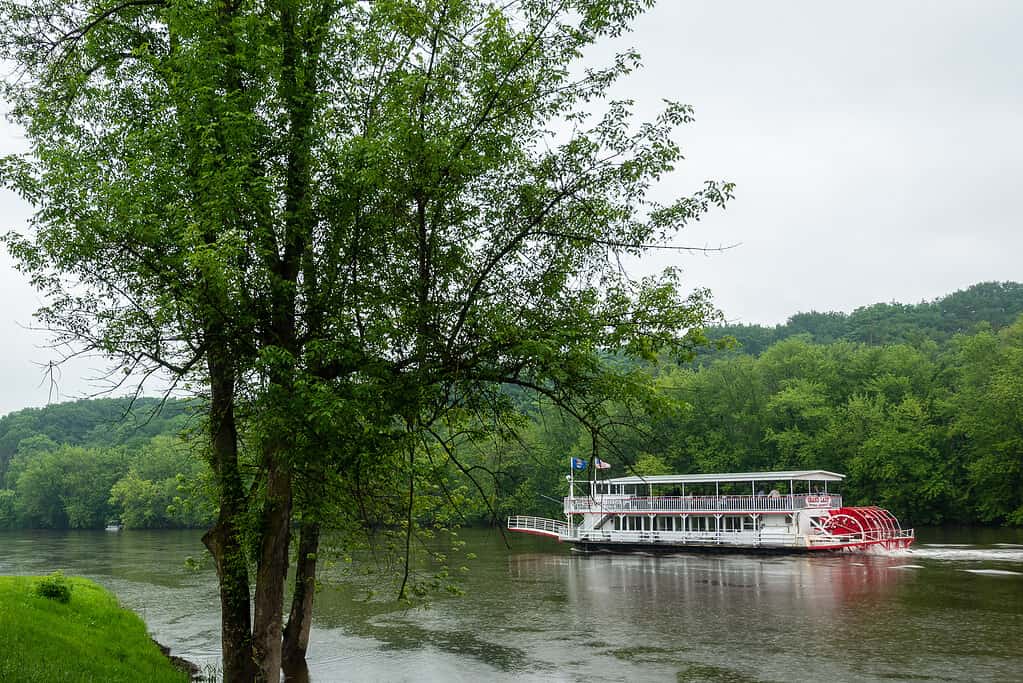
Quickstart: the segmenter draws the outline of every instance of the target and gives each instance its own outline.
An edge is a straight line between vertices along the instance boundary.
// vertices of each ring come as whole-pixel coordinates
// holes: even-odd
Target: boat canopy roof
[[[754,472],[740,473],[664,475],[632,476],[601,480],[597,483],[605,483],[627,485],[668,484],[713,483],[736,482],[755,482],[766,481],[770,482],[793,481],[842,481],[845,475],[822,470],[804,470],[797,471]]]

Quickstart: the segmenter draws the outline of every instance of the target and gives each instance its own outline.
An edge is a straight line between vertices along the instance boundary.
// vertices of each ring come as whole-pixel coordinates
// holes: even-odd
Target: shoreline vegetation
[[[120,606],[114,595],[94,582],[82,577],[51,577],[0,576],[0,680],[10,683],[26,683],[103,681],[107,683],[146,681],[150,683],[186,683],[201,672],[192,662],[170,655],[169,650],[152,639],[143,620],[133,612]],[[54,585],[69,589],[64,603]],[[51,589],[47,596],[38,588],[42,584]]]
[[[603,362],[629,364],[636,387],[643,383],[648,401],[640,411],[621,404],[607,408],[622,417],[600,457],[615,466],[610,475],[825,469],[848,475],[842,491],[851,504],[880,504],[911,526],[945,524],[1023,527],[1023,423],[1016,407],[1023,399],[1023,284],[988,282],[920,304],[875,304],[848,313],[797,313],[781,326],[729,325],[706,328],[709,343],[688,363],[653,357],[644,361],[607,356]],[[113,522],[123,529],[210,528],[217,511],[209,466],[196,454],[202,451],[200,405],[196,400],[103,398],[20,410],[0,417],[0,529],[102,529]],[[551,405],[511,390],[504,395],[525,417],[514,438],[482,439],[454,448],[465,469],[493,473],[474,491],[453,464],[438,472],[432,494],[420,498],[419,522],[483,526],[513,514],[549,516],[558,512],[567,458],[592,456],[591,433]],[[242,452],[246,461],[255,462],[257,454]]]

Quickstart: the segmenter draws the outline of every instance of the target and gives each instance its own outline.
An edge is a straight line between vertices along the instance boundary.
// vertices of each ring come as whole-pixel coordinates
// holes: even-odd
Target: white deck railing
[[[696,531],[640,530],[582,529],[578,527],[570,527],[563,521],[527,516],[512,516],[507,519],[507,528],[511,531],[524,532],[556,538],[562,541],[619,544],[680,546],[684,545],[762,548],[789,548],[846,545],[853,546],[875,544],[904,548],[903,542],[913,539],[913,529],[875,530],[851,534],[837,535],[817,532],[804,535],[781,529]]]
[[[758,495],[678,496],[639,497],[604,495],[592,497],[587,496],[565,497],[564,508],[566,513],[628,513],[645,512],[651,513],[690,512],[782,512],[808,508],[837,508],[842,506],[842,496],[831,494],[801,494],[780,496]]]
[[[566,540],[618,544],[684,546],[689,544],[703,546],[770,547],[782,548],[799,546],[800,541],[796,535],[788,532],[771,530],[669,531],[643,531],[585,530],[573,529],[566,535],[561,537]]]
[[[511,531],[517,531],[560,538],[569,532],[567,522],[543,518],[527,516],[510,516],[507,521],[507,528]]]

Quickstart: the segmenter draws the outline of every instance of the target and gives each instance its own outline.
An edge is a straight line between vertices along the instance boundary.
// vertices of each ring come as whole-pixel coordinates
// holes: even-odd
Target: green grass
[[[149,683],[188,683],[188,675],[174,668],[148,636],[144,622],[132,612],[121,608],[113,595],[93,582],[79,578],[69,578],[72,588],[70,603],[65,604],[38,595],[32,590],[37,577],[0,577],[0,681],[7,683],[95,682],[142,681]]]

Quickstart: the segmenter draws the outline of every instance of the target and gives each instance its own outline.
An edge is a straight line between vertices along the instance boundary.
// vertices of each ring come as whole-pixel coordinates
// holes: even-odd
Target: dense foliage
[[[739,342],[738,352],[759,354],[773,344],[789,337],[804,334],[819,343],[846,341],[875,345],[903,343],[919,344],[927,339],[944,345],[955,335],[974,331],[978,324],[986,323],[996,330],[1009,325],[1023,312],[1023,284],[1012,282],[983,282],[932,301],[915,304],[878,303],[858,308],[851,313],[814,311],[797,313],[781,325],[773,326],[734,324],[715,327],[709,333],[714,338],[732,337]]]
[[[1023,306],[1023,291],[1011,282],[997,288],[1017,295],[960,321],[961,331],[939,342],[923,330],[952,325],[900,325],[918,343],[873,344],[843,340],[817,341],[808,334],[789,336],[752,355],[743,347],[697,364],[649,364],[637,369],[664,402],[626,417],[606,458],[615,464],[612,474],[823,468],[848,474],[845,490],[849,502],[885,504],[913,523],[968,522],[1023,525],[1023,365],[1023,317],[1008,325],[998,312]],[[178,436],[189,424],[189,402],[170,401],[154,416],[155,400],[142,398],[125,420],[125,400],[99,399],[25,410],[0,418],[0,527],[93,528],[117,518],[128,528],[200,526],[211,520],[211,504],[201,488],[209,470]],[[588,456],[592,447],[588,431],[549,404],[532,403],[524,393],[509,396],[533,415],[514,439],[464,442],[459,451],[463,464],[494,474],[483,478],[485,498],[459,477],[430,474],[432,482],[416,504],[420,521],[485,523],[497,515],[528,513],[557,515],[568,456]],[[893,304],[886,309],[898,318],[911,307]],[[879,320],[879,329],[893,328],[897,321]],[[920,306],[929,308],[960,294]]]
[[[821,468],[848,474],[844,487],[847,502],[885,505],[911,523],[972,522],[1023,525],[1023,316],[1007,326],[1002,311],[1023,308],[1023,288],[1012,283],[995,287],[981,285],[966,292],[997,290],[1016,293],[994,309],[978,309],[950,324],[906,315],[907,311],[936,309],[941,301],[916,307],[895,304],[858,309],[889,312],[875,321],[876,330],[901,329],[906,342],[877,344],[826,337],[822,343],[809,334],[793,335],[765,346],[759,356],[742,352],[744,347],[701,359],[701,363],[649,365],[643,369],[666,402],[659,411],[624,417],[613,451],[604,456],[615,465],[611,475]],[[478,448],[475,463],[495,473],[492,495],[501,514],[561,514],[556,500],[564,493],[568,456],[586,456],[590,447],[587,433],[550,406],[536,404],[533,422],[518,439]],[[813,314],[836,321],[857,317],[840,314]],[[934,340],[934,329],[963,330]]]
[[[323,511],[344,496],[365,500],[365,489],[393,488],[381,515],[365,521],[367,527],[400,519],[404,526],[402,598],[410,595],[417,493],[437,460],[452,459],[467,432],[497,434],[522,417],[503,392],[510,386],[544,396],[586,423],[595,444],[606,426],[606,398],[632,405],[641,398],[629,372],[601,363],[600,352],[687,357],[715,313],[704,291],[686,293],[675,270],[635,278],[621,264],[653,248],[678,249],[677,231],[731,198],[732,184],[712,181],[661,204],[648,191],[683,158],[673,131],[694,119],[691,107],[669,101],[651,121],[635,120],[631,101],[614,101],[612,86],[640,64],[631,49],[592,69],[580,61],[592,44],[620,35],[654,0],[285,0],[271,3],[163,0],[63,4],[45,0],[0,0],[0,54],[19,74],[2,88],[14,121],[27,133],[28,152],[0,160],[0,181],[35,207],[27,229],[4,238],[16,262],[45,296],[37,317],[67,349],[99,353],[127,378],[160,375],[207,398],[207,448],[217,519],[204,538],[219,574],[225,680],[278,680],[281,666],[298,674],[305,666],[320,525]],[[286,630],[281,615],[293,528],[297,528],[296,587]]]
[[[143,398],[130,403],[127,399],[86,400],[19,411],[0,418],[0,529],[19,527],[60,529],[99,528],[118,519],[127,528],[197,527],[209,524],[212,509],[202,486],[208,471],[184,437],[189,428],[191,403],[174,399],[163,404],[154,399]]]
[[[646,411],[626,416],[607,457],[615,465],[612,474],[822,468],[847,473],[845,492],[849,502],[884,504],[912,523],[969,522],[1022,525],[1023,517],[1023,317],[1008,325],[988,310],[977,313],[971,328],[938,343],[917,328],[918,343],[871,344],[840,339],[821,344],[806,333],[775,342],[756,355],[732,351],[700,364],[650,364],[638,369],[664,402]],[[0,527],[95,528],[114,518],[130,529],[204,525],[213,515],[202,485],[209,471],[178,436],[189,424],[189,402],[172,400],[152,416],[153,399],[141,399],[125,420],[126,400],[102,399],[23,410],[0,418]],[[457,476],[428,475],[434,479],[416,506],[421,521],[482,523],[492,519],[490,504],[498,515],[526,513],[557,515],[568,456],[588,456],[592,447],[588,431],[549,404],[532,403],[524,393],[510,396],[533,416],[514,439],[463,442],[459,453],[465,465],[494,474],[483,478],[485,497]],[[1009,283],[999,289],[1018,293],[999,310],[1023,303],[1021,289]],[[889,305],[896,317],[911,307]]]

